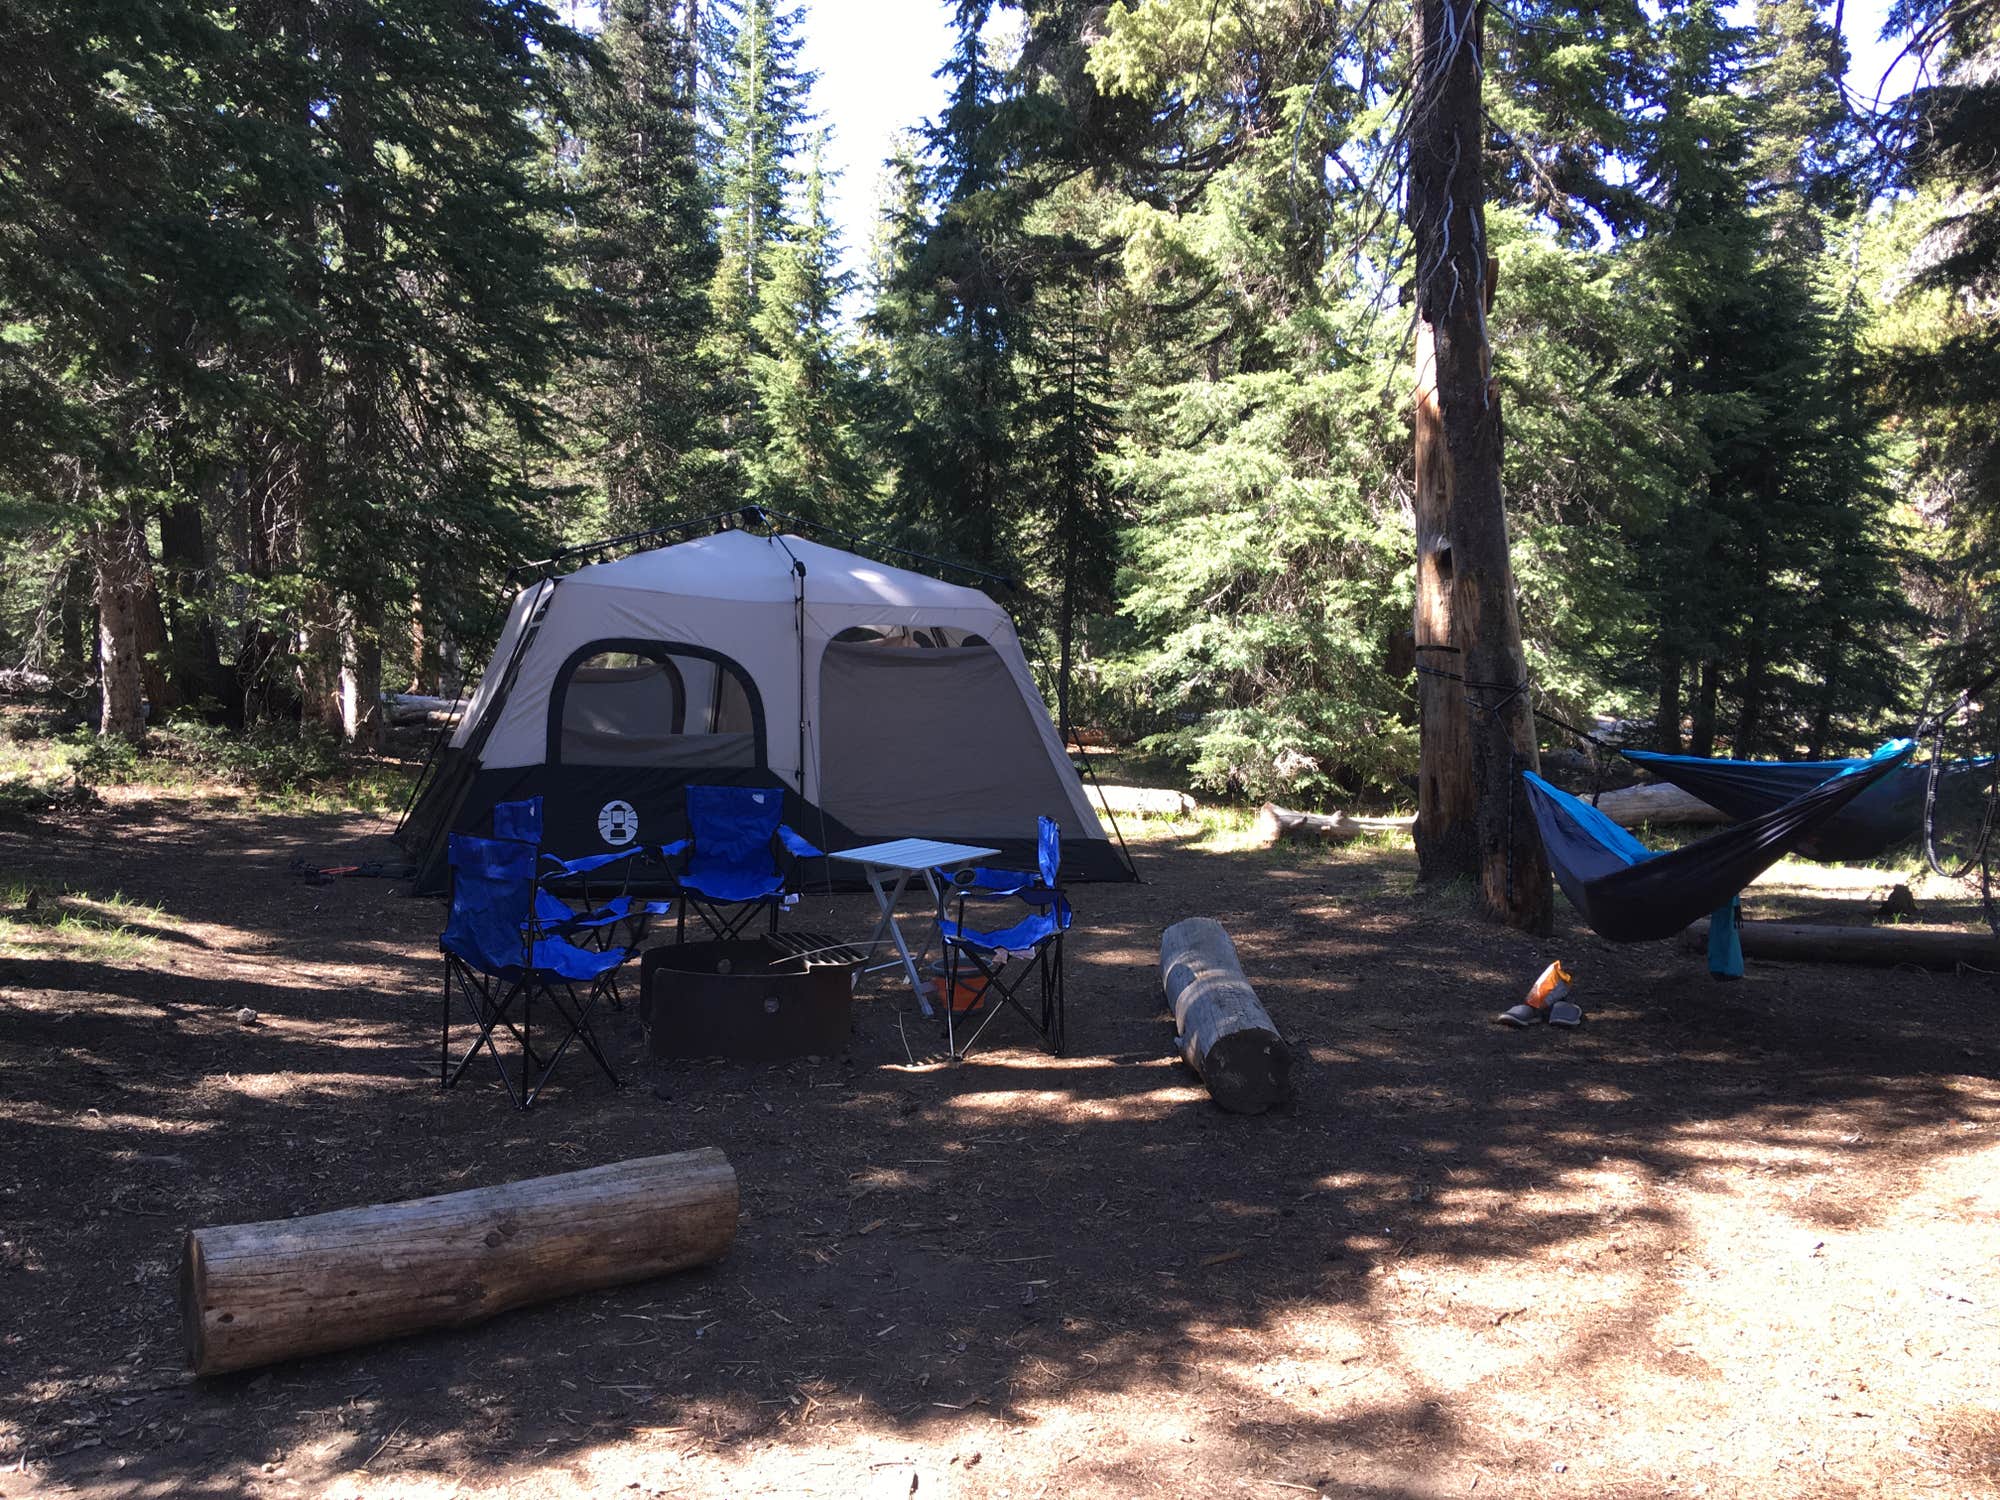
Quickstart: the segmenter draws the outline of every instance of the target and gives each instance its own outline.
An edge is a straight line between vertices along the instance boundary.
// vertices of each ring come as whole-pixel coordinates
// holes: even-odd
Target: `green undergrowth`
[[[347,753],[335,738],[293,725],[266,725],[238,732],[194,720],[177,719],[151,729],[140,747],[119,739],[100,739],[86,730],[44,738],[16,737],[0,740],[0,819],[43,816],[93,804],[97,787],[131,787],[164,796],[232,796],[248,810],[290,813],[353,811],[386,815],[401,809],[408,792],[410,771],[398,764]]]
[[[18,882],[0,886],[0,952],[15,956],[100,961],[133,959],[151,950],[159,942],[150,930],[162,924],[164,914],[159,906],[132,900],[117,891],[105,897],[69,888],[56,889]]]
[[[1171,816],[1116,814],[1117,826],[1128,842],[1143,844],[1174,844],[1197,852],[1245,857],[1287,867],[1338,860],[1349,855],[1365,856],[1412,849],[1411,836],[1400,830],[1373,831],[1338,843],[1282,842],[1270,847],[1264,844],[1255,830],[1257,808],[1199,803],[1191,815]]]

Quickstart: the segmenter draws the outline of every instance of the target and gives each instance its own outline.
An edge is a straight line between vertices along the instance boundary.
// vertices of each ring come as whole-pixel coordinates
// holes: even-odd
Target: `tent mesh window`
[[[822,803],[829,815],[867,837],[898,837],[915,828],[938,838],[971,838],[1019,824],[1023,807],[1058,818],[1065,836],[1080,832],[1059,767],[1046,752],[1043,731],[1001,653],[979,637],[949,628],[843,633],[828,644],[821,664],[819,774]]]
[[[754,716],[746,684],[735,666],[704,657],[679,654],[664,645],[656,651],[607,650],[580,660],[560,686],[559,758],[562,764],[608,766],[752,767],[758,763]]]
[[[835,644],[870,646],[897,649],[937,649],[963,647],[983,647],[988,644],[983,636],[956,628],[940,626],[930,627],[891,626],[887,627],[851,627],[840,632],[831,639]]]

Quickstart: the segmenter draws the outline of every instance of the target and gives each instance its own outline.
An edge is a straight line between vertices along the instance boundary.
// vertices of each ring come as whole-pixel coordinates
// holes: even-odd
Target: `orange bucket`
[[[987,977],[976,972],[961,974],[955,987],[951,986],[947,977],[943,975],[932,976],[930,983],[934,997],[957,1015],[981,1010],[985,1004],[984,993],[988,983]]]

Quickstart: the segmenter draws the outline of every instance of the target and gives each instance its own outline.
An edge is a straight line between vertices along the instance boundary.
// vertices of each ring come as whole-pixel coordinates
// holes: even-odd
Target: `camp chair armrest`
[[[777,829],[778,838],[784,847],[793,857],[803,859],[824,857],[824,853],[787,825],[780,823]]]
[[[1028,887],[1036,884],[1036,877],[1022,872],[983,866],[950,868],[936,868],[933,873],[941,883],[974,900],[999,901],[1022,895]]]
[[[670,860],[675,856],[683,853],[689,849],[692,841],[688,839],[683,839],[670,844],[658,846],[658,853],[663,860]]]
[[[635,845],[630,848],[618,850],[607,853],[580,857],[573,860],[565,860],[553,854],[544,853],[541,858],[555,867],[556,874],[577,875],[587,873],[616,862],[628,859],[641,852],[643,846]]]

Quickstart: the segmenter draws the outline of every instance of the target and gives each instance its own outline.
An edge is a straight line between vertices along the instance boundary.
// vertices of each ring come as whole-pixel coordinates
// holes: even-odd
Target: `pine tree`
[[[859,508],[869,484],[860,452],[855,389],[839,326],[839,303],[853,289],[853,276],[839,268],[837,233],[827,212],[823,137],[814,145],[795,228],[767,252],[771,270],[752,327],[756,347],[749,360],[749,378],[761,424],[762,442],[748,462],[749,498],[776,511],[846,525],[863,523]]]
[[[480,563],[526,550],[539,489],[520,472],[520,453],[551,438],[545,393],[567,357],[573,317],[551,228],[569,209],[563,183],[543,172],[533,115],[560,115],[559,64],[583,43],[542,7],[437,9],[425,0],[376,0],[328,19],[316,55],[328,187],[315,202],[317,229],[330,249],[317,281],[320,366],[315,441],[322,485],[299,517],[299,557],[305,585],[297,620],[305,712],[360,740],[373,736],[387,601],[408,596],[411,574],[421,570],[434,584],[480,575]],[[435,602],[457,602],[449,586]]]
[[[1026,534],[1021,558],[1031,578],[1030,596],[1043,602],[1038,614],[1054,638],[1056,720],[1065,735],[1074,730],[1073,678],[1090,619],[1114,610],[1120,524],[1126,519],[1122,495],[1111,477],[1109,459],[1117,440],[1117,413],[1106,340],[1106,288],[1073,272],[1045,278],[1037,288],[1021,360],[1023,395],[1020,426],[1033,510],[1043,523]]]
[[[1013,333],[1024,303],[1021,204],[1010,199],[999,159],[1007,147],[998,125],[1003,78],[985,52],[984,30],[990,7],[984,0],[962,0],[958,8],[958,42],[939,75],[952,84],[945,111],[925,129],[920,174],[924,208],[901,226],[910,240],[897,252],[894,281],[872,314],[877,333],[893,348],[892,378],[904,417],[894,441],[896,478],[891,503],[892,524],[903,536],[1004,572],[1013,553],[1018,372],[1012,355]]]
[[[737,410],[731,420],[731,440],[741,456],[754,452],[761,440],[751,383],[751,357],[764,352],[755,324],[773,268],[773,251],[791,237],[791,196],[799,177],[796,161],[809,120],[806,101],[812,78],[797,67],[804,7],[781,11],[776,0],[742,0],[717,113],[717,232],[720,250],[711,288],[715,346],[724,378],[732,384]]]
[[[1668,316],[1652,380],[1681,431],[1679,487],[1637,532],[1633,590],[1646,600],[1657,680],[1656,729],[1661,745],[1679,749],[1684,708],[1692,753],[1788,753],[1802,743],[1867,732],[1902,700],[1888,673],[1904,617],[1892,604],[1896,581],[1873,417],[1859,393],[1855,333],[1826,260],[1827,214],[1844,204],[1845,115],[1826,106],[1840,50],[1824,30],[1782,4],[1765,7],[1756,30],[1731,25],[1714,6],[1693,4],[1663,22],[1662,111],[1641,179],[1653,222],[1632,256]],[[1873,691],[1873,712],[1858,722],[1847,715],[1858,683]],[[1822,591],[1835,586],[1853,605],[1851,621]]]
[[[1898,306],[1885,365],[1889,389],[1909,433],[1914,486],[1925,522],[1942,541],[1938,633],[1955,641],[1965,661],[1989,661],[2000,648],[2000,394],[2000,192],[2000,14],[1972,0],[1901,0],[1890,12],[1890,29],[1932,62],[1935,82],[1914,92],[1900,112],[1909,144],[1900,166],[1916,200],[1903,211],[1901,237],[1909,248],[1895,276]]]
[[[214,356],[218,347],[270,314],[279,257],[256,225],[231,211],[231,191],[260,143],[242,124],[245,43],[226,6],[204,4],[47,3],[25,0],[10,12],[9,45],[0,48],[0,372],[0,506],[56,520],[44,535],[62,570],[69,549],[81,545],[95,574],[101,731],[136,738],[143,733],[142,693],[164,712],[173,690],[159,660],[165,640],[146,529],[154,497],[173,494],[204,433],[256,400],[252,371]]]
[[[601,64],[581,81],[581,131],[590,283],[602,294],[596,356],[586,369],[582,421],[593,442],[612,529],[621,530],[730,503],[720,427],[724,412],[719,368],[711,349],[709,287],[719,261],[697,99],[704,9],[696,0],[614,0],[605,7]]]
[[[1415,761],[1403,683],[1390,665],[1388,643],[1408,630],[1406,491],[1399,482],[1406,436],[1391,404],[1399,339],[1373,337],[1377,303],[1338,248],[1380,205],[1328,195],[1292,168],[1295,139],[1301,158],[1368,143],[1363,97],[1311,102],[1335,18],[1302,9],[1252,39],[1242,16],[1191,3],[1112,15],[1089,68],[1110,94],[1182,100],[1163,139],[1136,138],[1130,149],[1133,200],[1120,216],[1128,327],[1114,336],[1130,386],[1113,473],[1134,507],[1119,588],[1121,612],[1135,638],[1115,663],[1109,686],[1134,698],[1133,727],[1153,730],[1145,744],[1182,762],[1200,785],[1292,802],[1394,787]]]

